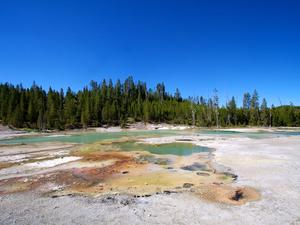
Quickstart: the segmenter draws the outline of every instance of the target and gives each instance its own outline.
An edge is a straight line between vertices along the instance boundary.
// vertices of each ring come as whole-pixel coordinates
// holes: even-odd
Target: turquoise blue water
[[[147,151],[151,153],[156,154],[164,155],[169,154],[181,156],[185,156],[190,155],[195,153],[206,152],[210,151],[210,149],[206,147],[193,145],[192,144],[184,143],[174,143],[155,145],[143,144],[132,142],[124,142],[126,143],[121,143],[117,145],[123,150],[126,151]]]
[[[125,132],[95,133],[97,132],[91,133],[82,133],[70,135],[63,135],[59,136],[53,135],[43,136],[19,137],[11,139],[0,140],[0,144],[23,144],[30,143],[51,142],[58,142],[81,143],[91,143],[99,141],[110,140],[117,140],[124,137],[140,137],[147,136],[145,137],[161,136],[177,135],[177,131],[130,131],[129,132]]]
[[[88,133],[79,133],[71,135],[64,135],[58,136],[54,135],[42,136],[21,137],[5,140],[0,140],[0,145],[9,144],[23,144],[30,143],[53,142],[57,142],[80,143],[84,144],[93,143],[99,141],[112,140],[110,141],[118,140],[125,137],[157,137],[177,135],[184,134],[188,135],[193,134],[200,135],[205,135],[213,137],[246,137],[255,139],[262,138],[267,138],[285,136],[299,136],[300,132],[283,131],[271,132],[250,132],[248,133],[232,131],[218,131],[206,129],[197,130],[177,131],[165,131],[160,130],[150,131],[133,131],[123,132],[101,133],[92,132]],[[183,156],[194,154],[192,153],[207,152],[211,150],[205,147],[184,143],[176,143],[156,145],[150,145],[131,142],[123,142],[121,143],[115,143],[119,148],[125,151],[147,151],[154,154],[169,154]]]
[[[283,135],[290,136],[300,136],[300,132],[296,132],[284,131],[278,131],[280,132],[275,132],[275,134]]]
[[[247,137],[256,139],[259,138],[267,138],[283,136],[299,136],[300,132],[283,131],[271,132],[253,132],[245,133],[247,132],[225,131],[219,131],[204,129],[199,130],[195,129],[196,130],[180,131],[167,131],[163,130],[145,131],[134,131],[122,132],[100,133],[93,132],[87,133],[81,133],[70,135],[55,136],[55,135],[42,136],[20,137],[14,138],[12,139],[0,140],[0,144],[20,144],[46,142],[58,142],[81,143],[92,143],[97,141],[110,140],[117,140],[124,137],[144,137],[167,136],[183,134],[188,134],[207,135],[212,136],[241,137]]]
[[[256,139],[260,139],[277,137],[288,136],[299,136],[300,134],[300,132],[294,131],[283,131],[269,132],[265,131],[251,132],[246,132],[230,131],[223,130],[219,131],[215,130],[199,130],[194,132],[197,133],[195,134],[202,135],[218,136],[233,137],[246,137]]]

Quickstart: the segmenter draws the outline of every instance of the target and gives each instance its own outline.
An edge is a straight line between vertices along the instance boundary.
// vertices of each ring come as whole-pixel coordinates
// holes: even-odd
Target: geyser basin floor
[[[127,138],[116,141],[107,141],[97,142],[92,144],[80,145],[73,150],[63,155],[56,155],[52,153],[51,158],[47,158],[46,156],[26,155],[27,160],[16,165],[9,166],[1,171],[2,180],[0,180],[0,193],[5,194],[21,191],[32,190],[42,190],[43,193],[51,193],[51,195],[82,194],[110,194],[114,193],[129,194],[137,196],[151,195],[159,193],[170,192],[184,192],[191,191],[201,196],[205,186],[211,186],[211,190],[217,185],[219,190],[228,189],[228,185],[233,181],[233,177],[227,174],[218,173],[211,167],[209,154],[211,149],[188,143],[177,143],[155,144],[136,143],[133,138]],[[220,199],[206,198],[208,199],[223,202],[227,202]],[[245,202],[253,199],[244,198]],[[231,195],[227,197],[231,200]],[[39,145],[36,143],[33,147]]]
[[[62,157],[81,157],[80,160],[60,165],[46,169],[54,171],[19,178],[2,179],[0,186],[2,192],[0,208],[1,212],[0,219],[1,224],[41,224],[45,223],[68,224],[75,222],[85,224],[115,224],[119,223],[126,224],[241,224],[278,224],[297,224],[299,220],[299,186],[300,180],[298,171],[300,159],[299,151],[300,141],[298,136],[290,137],[283,135],[278,138],[274,135],[265,139],[251,139],[239,134],[224,135],[192,134],[188,131],[184,136],[143,139],[137,139],[138,142],[157,144],[177,142],[186,142],[217,149],[213,152],[202,152],[185,156],[152,154],[144,150],[132,151],[123,151],[121,146],[116,143],[108,141],[86,145],[78,145],[64,150]],[[239,178],[233,182],[234,178],[228,173],[219,172],[222,165],[230,167]],[[46,147],[47,143],[42,144],[15,146],[21,148],[25,147],[32,152],[37,148]],[[46,155],[56,151],[49,148],[40,156],[34,155],[35,160],[50,160],[42,158]],[[27,163],[28,157],[23,161],[24,156],[10,159],[22,161],[17,163]],[[1,153],[8,151],[13,152],[9,146],[1,147]],[[86,196],[93,195],[89,197],[81,197],[77,194]],[[207,166],[203,171],[202,164]],[[26,151],[18,151],[26,155]],[[50,157],[59,157],[55,154]],[[9,168],[14,165],[5,165]]]

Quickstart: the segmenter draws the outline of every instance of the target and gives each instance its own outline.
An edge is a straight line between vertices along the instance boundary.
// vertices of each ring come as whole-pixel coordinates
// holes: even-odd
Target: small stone
[[[183,186],[183,188],[192,188],[190,187],[194,186],[194,184],[188,183],[184,183]]]
[[[209,173],[201,172],[200,172],[195,173],[199,176],[210,176]]]
[[[239,189],[237,191],[236,189],[234,196],[233,195],[231,199],[235,201],[238,201],[244,197],[243,191]]]

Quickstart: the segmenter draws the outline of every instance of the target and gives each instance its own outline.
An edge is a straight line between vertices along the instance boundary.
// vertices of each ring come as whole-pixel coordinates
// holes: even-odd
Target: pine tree
[[[248,125],[250,120],[250,115],[251,99],[251,95],[247,92],[246,92],[243,97],[243,122],[241,122],[245,125]]]
[[[72,91],[70,87],[68,87],[66,94],[64,105],[64,109],[65,127],[68,128],[72,128],[76,127],[76,123],[77,121],[76,117],[77,107],[77,101],[75,97],[75,95]]]
[[[60,116],[60,110],[59,112],[60,106],[59,93],[55,91],[54,91],[50,88],[48,92],[47,103],[47,117],[46,115],[47,121],[47,128],[50,129],[52,128],[57,129],[61,129]]]
[[[90,118],[90,103],[89,92],[87,87],[85,87],[82,94],[81,101],[81,123],[84,128],[87,128],[89,126]]]
[[[232,99],[228,102],[227,107],[228,114],[227,119],[228,126],[229,125],[237,125],[237,108],[236,104],[235,99],[233,96]]]
[[[258,94],[256,90],[255,89],[252,95],[250,109],[250,125],[254,125],[254,126],[258,125],[259,119],[259,98]]]
[[[178,88],[176,88],[175,95],[174,96],[176,101],[181,102],[182,100],[181,94]]]
[[[262,103],[260,109],[261,113],[260,114],[261,125],[266,126],[270,125],[269,124],[269,118],[270,118],[269,114],[269,110],[267,104],[267,102],[265,98],[263,98]]]

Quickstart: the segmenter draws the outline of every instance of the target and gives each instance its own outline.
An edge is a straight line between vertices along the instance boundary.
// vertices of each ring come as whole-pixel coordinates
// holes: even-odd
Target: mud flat
[[[265,139],[252,139],[245,137],[215,137],[207,135],[193,135],[188,133],[185,135],[156,138],[143,138],[138,142],[148,144],[159,145],[172,142],[194,144],[216,149],[208,155],[199,153],[182,157],[178,156],[153,155],[142,152],[124,152],[116,148],[114,143],[100,143],[102,151],[95,151],[99,144],[93,144],[83,149],[76,146],[66,146],[63,157],[77,157],[72,161],[47,169],[47,175],[31,173],[31,177],[13,178],[0,180],[2,191],[0,198],[0,224],[252,224],[300,224],[300,137],[277,137]],[[39,157],[40,151],[33,151],[35,160]],[[3,193],[13,187],[16,191],[10,193]],[[11,161],[24,159],[14,156]],[[53,154],[54,160],[62,156]],[[53,146],[51,151],[56,152],[57,146]],[[21,152],[18,146],[13,153]],[[46,162],[52,159],[46,158]],[[7,165],[7,169],[12,166]]]

